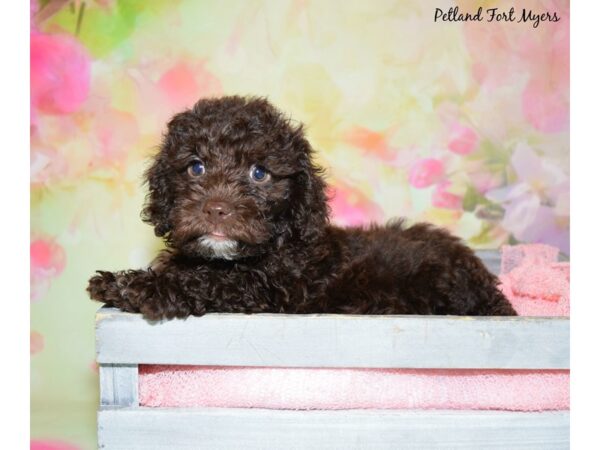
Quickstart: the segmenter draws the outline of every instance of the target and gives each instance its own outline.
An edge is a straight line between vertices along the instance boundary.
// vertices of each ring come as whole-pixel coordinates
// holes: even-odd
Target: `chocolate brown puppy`
[[[323,172],[313,163],[313,151],[300,125],[295,125],[265,99],[234,97],[201,100],[191,109],[175,115],[169,123],[161,148],[146,174],[149,192],[142,216],[166,242],[166,246],[147,270],[99,271],[89,282],[88,291],[92,299],[132,312],[140,312],[150,320],[201,315],[208,312],[487,315],[517,315],[497,286],[498,281],[468,247],[445,230],[423,223],[406,227],[401,220],[365,228],[340,228],[330,224]]]

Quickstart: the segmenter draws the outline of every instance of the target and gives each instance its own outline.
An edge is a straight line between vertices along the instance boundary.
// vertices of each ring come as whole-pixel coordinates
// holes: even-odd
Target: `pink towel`
[[[399,369],[320,369],[178,366],[140,366],[140,382],[139,397],[141,406],[162,407],[250,407],[276,409],[328,410],[347,409],[490,409],[524,411],[569,409],[569,371],[429,370]]]
[[[510,301],[519,315],[528,316],[570,316],[570,265],[566,262],[558,262],[558,249],[542,244],[527,244],[529,245],[507,246],[502,247],[502,264],[500,277],[501,283],[501,289]]]
[[[483,409],[528,411],[569,409],[569,370],[536,371],[532,370],[459,370],[284,368],[181,366],[141,365],[139,375],[139,397],[141,406],[158,407],[249,407],[279,409]],[[569,264],[557,262],[558,250],[545,245],[533,244],[502,248],[502,289],[520,315],[549,316],[569,315]]]

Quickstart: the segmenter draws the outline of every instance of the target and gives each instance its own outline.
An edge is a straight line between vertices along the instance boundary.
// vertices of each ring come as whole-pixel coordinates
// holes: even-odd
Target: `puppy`
[[[468,247],[446,231],[424,223],[406,227],[400,219],[383,226],[342,229],[329,224],[329,214],[322,171],[312,162],[313,150],[305,137],[302,127],[295,125],[263,98],[233,97],[200,100],[192,109],[175,115],[170,121],[159,152],[146,174],[149,192],[142,216],[166,242],[166,246],[147,270],[99,271],[91,278],[87,289],[92,299],[132,312],[140,312],[149,320],[202,315],[208,312],[267,313],[424,314],[453,315],[517,315],[497,286],[498,281]]]

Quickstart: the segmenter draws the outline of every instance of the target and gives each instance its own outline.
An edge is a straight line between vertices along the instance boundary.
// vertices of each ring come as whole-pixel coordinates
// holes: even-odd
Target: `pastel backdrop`
[[[537,12],[556,11],[561,19],[556,23],[541,22],[535,29],[530,23],[433,23],[435,8],[475,11],[477,6],[507,8],[514,5],[499,1],[415,1],[253,0],[245,1],[193,0],[48,0],[31,3],[31,356],[32,449],[95,448],[95,414],[98,376],[94,362],[94,313],[99,305],[89,302],[83,289],[94,270],[144,267],[162,244],[139,218],[145,192],[140,177],[160,139],[167,118],[203,97],[236,94],[265,96],[297,120],[304,122],[320,163],[327,168],[334,222],[345,225],[358,225],[402,216],[446,227],[476,248],[496,248],[505,243],[545,242],[569,254],[569,2],[524,0],[517,5]]]

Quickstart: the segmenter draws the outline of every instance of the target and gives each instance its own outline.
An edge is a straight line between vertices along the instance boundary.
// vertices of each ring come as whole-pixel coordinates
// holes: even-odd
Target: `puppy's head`
[[[158,236],[164,236],[168,245],[190,256],[231,260],[260,255],[275,250],[291,240],[308,244],[321,235],[328,218],[324,183],[319,170],[312,162],[312,150],[300,126],[295,126],[263,98],[226,97],[201,100],[191,109],[175,115],[170,121],[160,150],[146,175],[150,191],[142,215],[144,220],[153,225]]]

